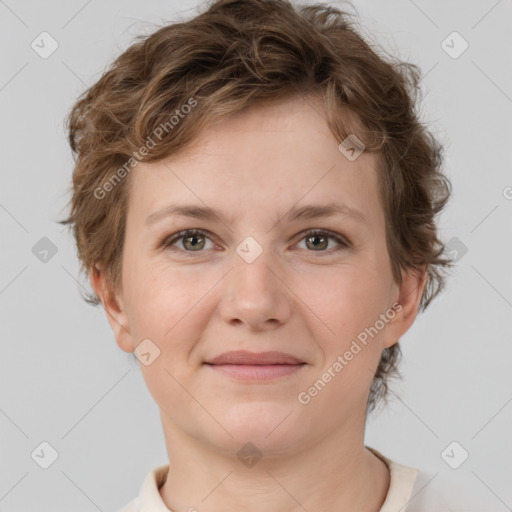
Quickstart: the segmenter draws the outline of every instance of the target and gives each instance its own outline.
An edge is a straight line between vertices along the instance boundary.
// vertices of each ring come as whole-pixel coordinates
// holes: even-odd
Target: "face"
[[[294,98],[283,102],[255,107],[204,130],[189,149],[160,162],[138,165],[132,170],[122,266],[122,291],[105,303],[118,344],[123,350],[132,351],[145,340],[148,365],[139,363],[147,386],[159,407],[167,434],[189,436],[199,443],[231,453],[249,441],[267,453],[301,450],[329,436],[352,436],[362,429],[369,389],[383,349],[394,344],[414,320],[422,290],[420,278],[405,273],[401,286],[394,283],[386,244],[384,214],[379,196],[375,155],[364,152],[352,162],[340,150],[325,121],[321,105],[310,98]],[[280,352],[297,360],[278,360],[274,354],[267,360],[230,359],[216,365],[210,364],[217,357],[231,351]],[[95,291],[102,293],[102,275],[91,276]],[[200,216],[199,208],[216,210],[216,216]]]

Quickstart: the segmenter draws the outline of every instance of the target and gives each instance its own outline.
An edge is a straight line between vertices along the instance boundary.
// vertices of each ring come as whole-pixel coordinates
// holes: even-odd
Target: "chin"
[[[296,408],[278,403],[254,403],[234,406],[220,421],[233,437],[227,439],[231,448],[237,451],[247,443],[251,443],[267,456],[284,454],[304,446],[305,437],[309,433],[305,422],[301,422],[298,418],[298,412]]]

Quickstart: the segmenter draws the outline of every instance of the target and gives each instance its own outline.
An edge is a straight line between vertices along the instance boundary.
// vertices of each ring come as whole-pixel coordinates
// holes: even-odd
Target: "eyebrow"
[[[294,221],[339,215],[348,216],[361,223],[369,223],[362,212],[348,206],[334,203],[324,205],[308,205],[300,207],[295,206],[288,211],[283,217],[286,222],[294,222]],[[149,215],[144,222],[148,225],[153,224],[166,217],[171,216],[175,216],[190,217],[203,220],[217,221],[220,220],[224,222],[225,220],[232,221],[233,217],[227,218],[227,216],[220,211],[209,207],[204,207],[196,205],[180,204],[171,204]],[[279,219],[276,224],[283,220]]]

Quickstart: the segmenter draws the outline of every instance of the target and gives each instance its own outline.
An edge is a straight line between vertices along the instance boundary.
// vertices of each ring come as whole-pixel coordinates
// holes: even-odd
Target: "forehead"
[[[218,207],[232,214],[235,219],[251,214],[264,215],[272,210],[272,218],[299,203],[337,203],[368,212],[369,217],[382,215],[378,194],[375,155],[363,152],[356,160],[350,161],[338,149],[339,143],[328,127],[321,103],[313,98],[294,97],[287,100],[255,106],[206,127],[186,149],[161,161],[136,166],[133,171],[129,211],[145,218],[168,203],[180,201]]]

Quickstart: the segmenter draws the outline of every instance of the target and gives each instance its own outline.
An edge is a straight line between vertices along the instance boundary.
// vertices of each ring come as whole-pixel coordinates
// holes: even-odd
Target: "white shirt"
[[[366,447],[385,462],[390,471],[390,484],[386,498],[379,512],[453,512],[441,495],[433,489],[427,485],[430,479],[427,475],[414,468],[397,463],[386,457],[376,450],[370,447]],[[166,480],[169,464],[165,464],[151,470],[146,476],[141,487],[139,495],[122,508],[119,512],[172,512],[167,508],[160,495],[159,489]]]

